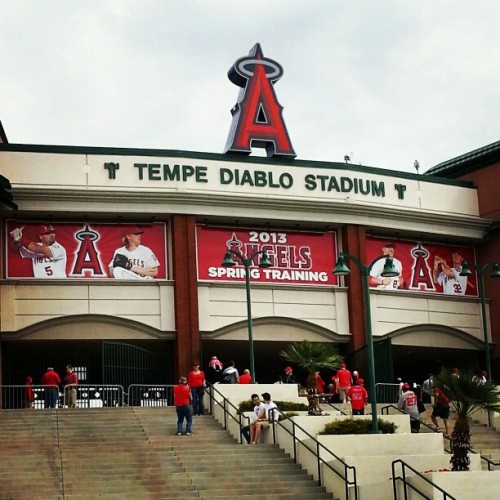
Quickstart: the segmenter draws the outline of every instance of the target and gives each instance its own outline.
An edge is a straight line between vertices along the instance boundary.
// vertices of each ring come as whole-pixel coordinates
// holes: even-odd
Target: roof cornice
[[[473,183],[461,180],[438,178],[434,175],[418,174],[374,167],[335,162],[281,158],[273,158],[250,156],[233,153],[214,153],[177,150],[129,148],[80,146],[31,145],[6,143],[0,145],[0,151],[32,153],[63,154],[105,155],[128,156],[174,157],[207,160],[223,162],[234,162],[254,164],[275,165],[305,168],[315,168],[334,169],[349,172],[357,172],[429,182],[434,183],[451,185],[469,188],[473,188]]]
[[[498,141],[441,163],[429,169],[424,175],[439,176],[449,178],[456,178],[491,165],[500,161],[500,141]]]

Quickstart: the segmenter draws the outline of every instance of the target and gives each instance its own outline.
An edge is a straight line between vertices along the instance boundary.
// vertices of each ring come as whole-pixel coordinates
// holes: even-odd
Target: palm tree
[[[452,454],[451,463],[453,471],[468,471],[470,463],[469,452],[471,448],[470,438],[471,434],[468,418],[476,411],[481,409],[489,411],[500,411],[500,396],[495,385],[489,382],[483,383],[473,379],[474,374],[470,371],[461,371],[458,376],[447,369],[443,368],[438,376],[434,378],[434,386],[442,390],[449,397],[451,406],[456,410],[457,418],[451,437],[451,447]]]
[[[315,343],[305,340],[304,341],[292,344],[286,349],[280,352],[280,356],[286,359],[289,363],[297,365],[307,370],[309,374],[307,378],[307,388],[315,390],[316,386],[316,380],[315,375],[318,370],[322,368],[337,369],[343,360],[334,347],[328,344]]]

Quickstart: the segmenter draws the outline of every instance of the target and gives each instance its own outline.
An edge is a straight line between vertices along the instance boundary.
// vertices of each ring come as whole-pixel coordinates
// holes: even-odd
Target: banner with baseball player
[[[390,240],[374,237],[367,237],[366,246],[367,262],[369,263],[381,255],[392,257],[394,265],[399,272],[399,276],[390,278],[380,276],[385,263],[385,259],[381,259],[374,263],[370,271],[369,280],[370,287],[385,290],[406,290],[438,293],[447,295],[460,296],[478,296],[477,279],[475,273],[470,276],[460,276],[464,259],[475,263],[475,252],[473,247],[461,246],[454,246],[414,241]]]
[[[166,226],[162,223],[145,225],[127,224],[62,223],[51,222],[31,223],[8,220],[6,224],[6,278],[37,278],[44,279],[87,278],[108,278],[129,280],[136,279],[167,279],[166,261]]]
[[[335,233],[296,232],[283,230],[228,228],[197,225],[197,247],[198,279],[210,281],[228,281],[245,282],[245,268],[241,261],[234,254],[230,255],[236,264],[233,268],[221,266],[227,250],[239,253],[245,258],[249,258],[257,252],[265,251],[272,265],[268,268],[258,268],[261,255],[256,255],[250,268],[250,279],[259,282],[318,286],[337,285],[337,277],[332,274],[337,254],[337,242]]]

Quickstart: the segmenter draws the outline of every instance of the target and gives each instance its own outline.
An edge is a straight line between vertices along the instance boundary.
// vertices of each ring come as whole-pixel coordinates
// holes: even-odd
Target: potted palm
[[[471,448],[471,436],[469,418],[476,410],[500,411],[500,396],[495,385],[488,382],[483,383],[475,379],[472,371],[461,371],[458,376],[448,369],[442,369],[438,376],[434,378],[434,386],[442,390],[450,400],[450,404],[456,412],[457,418],[451,436],[451,450],[452,454],[451,463],[453,471],[468,471],[470,463],[469,452]]]
[[[335,369],[339,367],[343,360],[334,347],[329,344],[315,343],[305,340],[304,341],[295,343],[291,345],[286,349],[280,352],[280,356],[290,363],[306,369],[308,373],[307,382],[309,409],[309,414],[316,414],[321,413],[321,408],[319,407],[316,386],[316,372],[322,368]]]

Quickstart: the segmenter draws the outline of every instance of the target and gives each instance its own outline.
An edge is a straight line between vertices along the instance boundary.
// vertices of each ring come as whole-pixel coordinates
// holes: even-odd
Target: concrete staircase
[[[177,436],[175,408],[115,408],[110,409],[20,410],[0,411],[0,499],[78,499],[107,498],[126,499],[257,498],[261,499],[300,498],[316,499],[332,497],[275,445],[241,446],[209,416],[195,416],[192,436]]]
[[[473,451],[496,462],[500,462],[500,432],[481,423],[475,420],[474,415],[469,420],[471,432],[471,442]],[[428,409],[425,413],[421,414],[422,421],[433,427],[431,419],[432,405],[426,405]],[[456,420],[456,414],[452,409],[448,422],[449,430],[451,436]],[[444,439],[445,448],[450,449],[450,444],[449,440]],[[444,432],[444,428],[441,418],[437,419],[442,431]],[[421,432],[431,432],[422,425]],[[483,470],[488,470],[486,462],[482,463]]]

